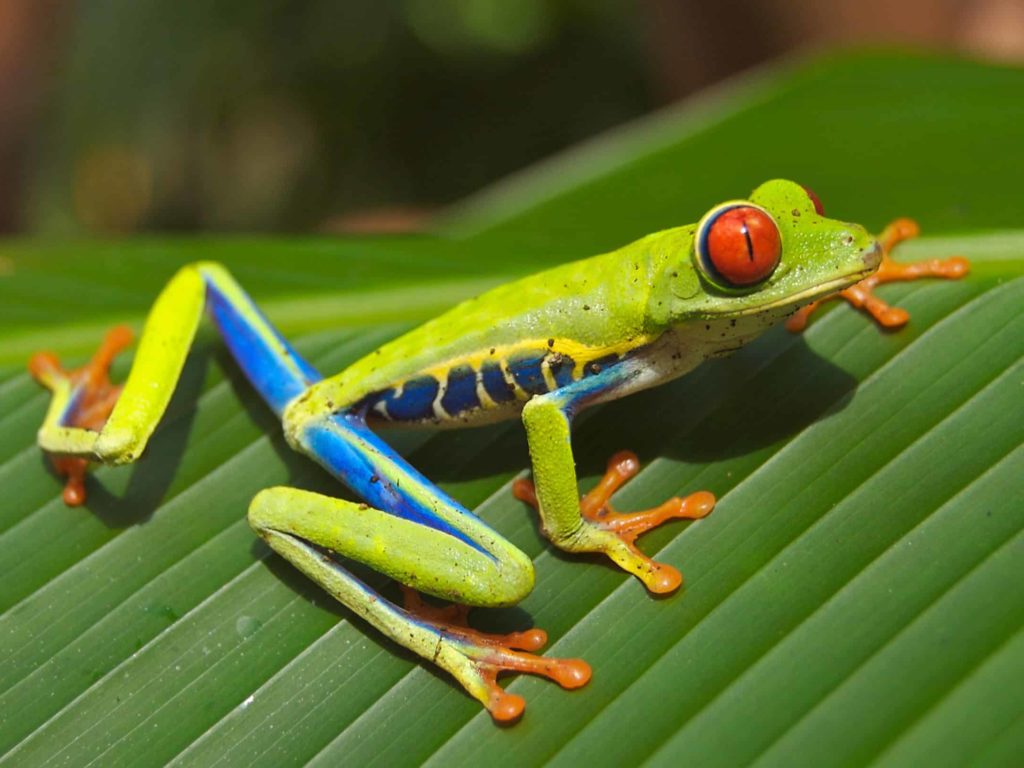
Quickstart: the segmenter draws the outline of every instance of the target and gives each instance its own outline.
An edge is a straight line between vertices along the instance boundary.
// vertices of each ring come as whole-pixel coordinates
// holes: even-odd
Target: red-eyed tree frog
[[[386,344],[333,377],[324,378],[287,343],[223,267],[205,262],[182,267],[160,294],[148,317],[125,385],[111,385],[106,372],[113,356],[132,341],[130,331],[115,328],[88,366],[66,373],[50,353],[34,355],[29,369],[54,395],[37,440],[67,480],[63,498],[69,504],[83,504],[87,463],[124,464],[139,458],[170,400],[204,309],[242,370],[281,421],[289,445],[318,462],[365,501],[360,504],[289,487],[267,488],[252,500],[247,516],[257,535],[351,610],[396,642],[446,670],[500,722],[520,716],[525,701],[496,684],[497,673],[516,670],[545,676],[570,689],[584,685],[592,674],[585,661],[536,656],[547,637],[540,629],[496,637],[468,628],[464,606],[507,606],[519,602],[534,586],[532,560],[407,464],[369,428],[389,423],[453,427],[521,416],[528,439],[534,479],[515,482],[514,493],[538,508],[543,535],[566,552],[601,552],[655,593],[672,592],[682,583],[678,570],[647,558],[633,543],[638,535],[673,518],[699,519],[711,512],[716,499],[706,490],[670,500],[654,509],[624,515],[609,509],[609,497],[639,469],[635,455],[616,454],[602,482],[580,500],[570,437],[571,421],[581,409],[677,378],[706,360],[733,352],[782,319],[801,327],[819,300],[838,293],[889,327],[907,322],[906,313],[888,307],[870,292],[876,283],[928,275],[959,277],[968,271],[963,258],[900,266],[887,258],[893,244],[917,232],[912,222],[900,220],[875,239],[860,226],[827,218],[813,193],[792,181],[774,180],[759,186],[749,198],[718,204],[695,223],[658,232],[609,253],[549,269],[462,303],[436,319]],[[404,585],[405,606],[394,605],[354,577],[336,555],[369,565]],[[444,610],[422,603],[420,591],[455,603]]]

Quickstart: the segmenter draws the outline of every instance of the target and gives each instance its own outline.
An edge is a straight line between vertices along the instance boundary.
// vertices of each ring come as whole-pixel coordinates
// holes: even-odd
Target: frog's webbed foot
[[[890,258],[891,251],[899,242],[916,237],[919,233],[919,227],[912,219],[901,218],[890,223],[879,237],[882,253],[882,261],[877,271],[858,283],[834,295],[805,306],[787,320],[786,328],[793,332],[800,332],[806,327],[809,317],[823,301],[837,297],[844,299],[855,307],[864,309],[883,327],[893,329],[901,327],[909,320],[909,314],[903,309],[890,306],[874,294],[874,289],[880,284],[898,281],[910,281],[925,277],[938,277],[948,279],[958,279],[969,273],[969,262],[963,257],[957,256],[944,259],[933,259],[911,263],[897,263]]]
[[[695,492],[684,498],[674,497],[651,509],[632,513],[618,513],[609,503],[610,498],[618,489],[639,472],[640,464],[636,455],[628,451],[622,451],[612,456],[608,463],[606,472],[597,485],[580,499],[580,512],[583,522],[578,534],[566,548],[576,551],[590,551],[603,552],[624,570],[637,576],[651,592],[661,594],[674,591],[682,584],[682,574],[671,565],[654,561],[638,549],[634,542],[639,535],[672,519],[700,519],[711,512],[715,504],[715,497],[708,491]],[[533,482],[520,477],[513,484],[513,494],[519,499],[537,508],[538,503]]]
[[[29,361],[28,368],[34,378],[53,392],[54,401],[47,418],[65,427],[72,427],[98,432],[103,428],[121,392],[122,386],[112,383],[109,378],[110,365],[117,355],[133,342],[132,330],[125,326],[117,326],[109,331],[90,361],[84,366],[68,371],[62,368],[56,356],[48,352],[35,353]],[[82,457],[51,454],[51,461],[57,473],[67,479],[62,497],[69,506],[81,505],[86,499],[84,481],[90,461]]]
[[[437,633],[438,653],[444,643],[466,658],[468,665],[454,674],[467,691],[483,702],[496,721],[509,722],[518,718],[524,710],[525,701],[520,695],[506,693],[497,682],[497,674],[506,671],[523,672],[547,677],[567,690],[584,686],[591,678],[591,668],[581,659],[562,659],[537,656],[532,653],[547,644],[547,634],[541,629],[498,635],[481,632],[470,627],[467,621],[469,606],[455,604],[439,607],[424,602],[417,591],[401,584],[405,610],[414,620],[431,625]]]

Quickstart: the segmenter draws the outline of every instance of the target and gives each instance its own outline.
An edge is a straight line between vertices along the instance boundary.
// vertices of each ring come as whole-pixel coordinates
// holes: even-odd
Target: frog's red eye
[[[781,251],[781,240],[778,228],[769,214],[760,207],[738,204],[720,209],[714,212],[703,222],[697,235],[698,256],[705,271],[713,281],[736,287],[748,286],[763,281],[773,272],[779,262]]]
[[[814,191],[807,186],[801,185],[813,204],[815,210],[818,215],[823,216],[825,215],[823,205],[821,201]]]

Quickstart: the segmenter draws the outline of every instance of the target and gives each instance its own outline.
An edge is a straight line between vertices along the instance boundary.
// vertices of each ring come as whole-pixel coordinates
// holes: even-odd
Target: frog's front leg
[[[901,217],[890,223],[883,231],[878,240],[882,253],[882,260],[878,270],[865,279],[838,293],[811,303],[801,308],[786,321],[786,328],[792,332],[799,332],[805,329],[810,317],[822,302],[834,298],[840,298],[870,314],[881,326],[891,329],[900,328],[909,321],[909,313],[904,309],[890,306],[875,294],[874,290],[878,285],[891,282],[916,280],[923,277],[938,277],[948,279],[959,279],[968,274],[970,268],[967,259],[958,256],[945,259],[933,259],[911,263],[899,263],[891,258],[891,252],[899,242],[919,236],[920,231],[916,221]]]
[[[533,399],[526,404],[523,414],[532,462],[534,482],[520,480],[513,489],[517,496],[538,508],[543,532],[556,546],[567,551],[604,553],[624,570],[639,578],[652,593],[666,593],[676,590],[682,582],[682,575],[672,566],[654,561],[642,553],[634,544],[636,537],[670,519],[698,519],[710,513],[715,503],[714,495],[702,490],[683,498],[674,498],[653,509],[629,514],[620,514],[610,509],[608,501],[613,493],[639,470],[639,462],[633,454],[623,452],[611,458],[605,476],[592,491],[580,499],[571,444],[570,427],[574,413],[589,402],[609,395],[640,373],[628,362],[610,368],[598,375]]]

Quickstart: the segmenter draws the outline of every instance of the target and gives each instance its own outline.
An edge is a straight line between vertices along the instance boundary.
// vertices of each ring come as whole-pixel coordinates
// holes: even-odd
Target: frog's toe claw
[[[519,695],[507,693],[496,681],[501,672],[523,672],[547,677],[568,690],[586,685],[592,675],[589,665],[580,659],[560,659],[537,656],[532,653],[547,644],[547,633],[538,628],[500,635],[487,633],[469,627],[467,621],[468,607],[454,604],[440,607],[426,603],[415,589],[401,585],[405,609],[415,620],[432,625],[438,633],[438,652],[448,647],[462,657],[462,662],[452,672],[469,693],[482,702],[496,721],[508,723],[517,719],[525,709],[525,700]]]

